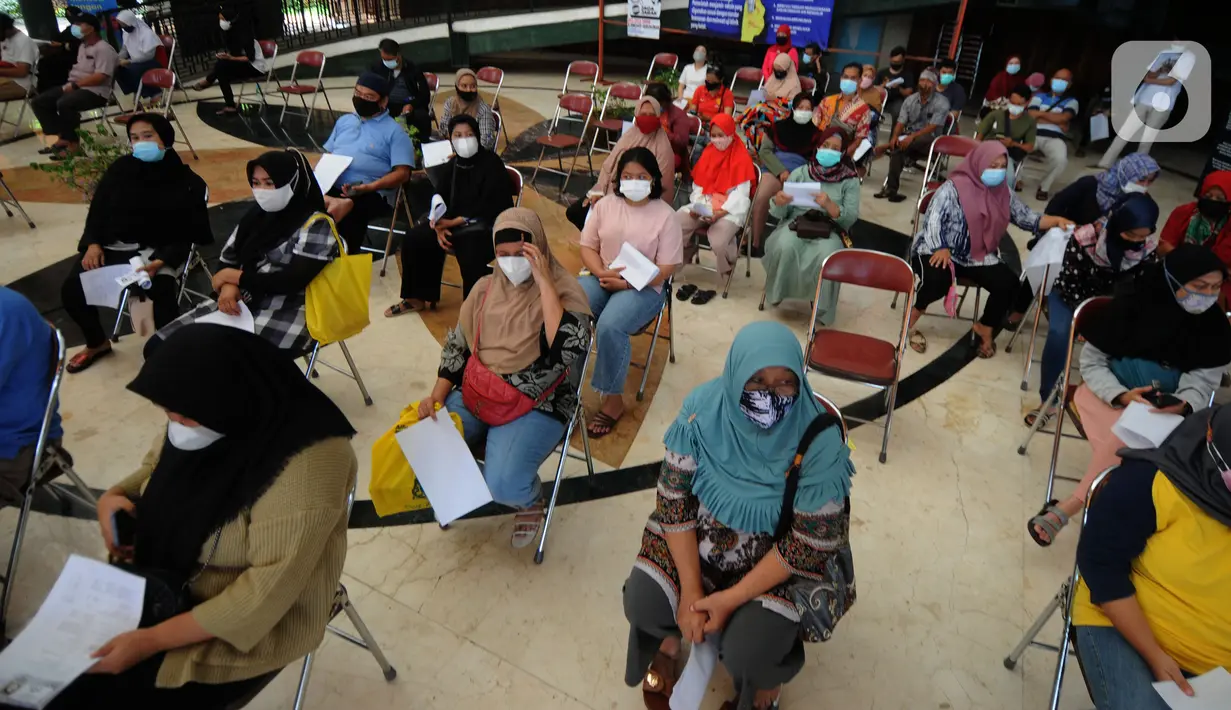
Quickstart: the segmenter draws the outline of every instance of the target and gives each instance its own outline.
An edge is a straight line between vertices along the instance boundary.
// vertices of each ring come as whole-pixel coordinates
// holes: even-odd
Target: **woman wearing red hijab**
[[[773,76],[773,63],[779,54],[786,54],[790,56],[797,71],[799,66],[799,59],[797,51],[791,44],[791,31],[789,25],[783,24],[778,27],[776,34],[776,43],[770,46],[765,56],[762,67],[763,78],[767,80]]]
[[[1165,255],[1181,244],[1189,243],[1207,247],[1215,253],[1223,263],[1231,267],[1231,221],[1228,217],[1231,195],[1231,171],[1221,170],[1209,173],[1202,182],[1197,201],[1178,206],[1172,212],[1163,228],[1157,253]],[[1231,297],[1231,283],[1224,283],[1223,292],[1224,302]]]
[[[1018,76],[1022,66],[1020,55],[1010,54],[1007,59],[1005,68],[996,74],[991,81],[985,94],[982,107],[979,116],[981,118],[991,111],[1007,109],[1011,92],[1022,81]]]

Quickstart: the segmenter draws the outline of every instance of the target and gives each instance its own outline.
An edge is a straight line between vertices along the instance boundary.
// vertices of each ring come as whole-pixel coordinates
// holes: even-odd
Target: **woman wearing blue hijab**
[[[790,524],[778,529],[787,495],[787,473],[808,427],[825,412],[809,388],[801,346],[787,326],[759,321],[742,328],[732,344],[721,376],[691,391],[664,441],[667,450],[658,486],[657,505],[645,528],[641,549],[624,590],[624,606],[631,627],[625,681],[631,686],[642,681],[647,707],[666,707],[675,679],[682,638],[697,644],[721,631],[720,657],[735,681],[738,698],[731,707],[762,710],[776,706],[781,685],[795,676],[804,664],[800,614],[792,598],[792,586],[822,580],[837,556],[849,554],[849,492],[853,466],[839,426],[828,426],[813,439],[802,458]],[[839,616],[854,600],[854,586],[848,588]]]

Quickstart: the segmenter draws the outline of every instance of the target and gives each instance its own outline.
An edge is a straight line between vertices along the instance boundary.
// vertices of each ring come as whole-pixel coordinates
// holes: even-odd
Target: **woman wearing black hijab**
[[[136,472],[101,496],[97,511],[108,552],[174,585],[187,582],[188,610],[164,620],[143,618],[140,629],[118,635],[94,653],[99,662],[53,701],[52,710],[99,706],[99,698],[113,698],[126,708],[223,708],[269,681],[278,670],[316,648],[321,641],[346,554],[347,498],[357,474],[357,461],[349,439],[356,433],[341,411],[269,342],[235,328],[197,323],[180,331],[148,359],[128,388],[166,411],[168,422]],[[117,547],[113,540],[112,516],[132,516],[135,534],[130,546]]]
[[[178,301],[179,287],[176,279],[193,246],[213,243],[207,210],[208,189],[205,182],[185,164],[172,147],[176,135],[171,124],[163,115],[144,113],[133,116],[126,126],[133,152],[114,161],[97,184],[78,246],[81,258],[62,285],[61,296],[65,310],[83,333],[86,347],[71,358],[66,370],[77,374],[113,351],[96,307],[87,303],[80,278],[82,272],[106,266],[126,264],[132,257],[141,256],[151,279],[151,288],[134,292],[153,301],[154,327],[165,327],[179,315]]]
[[[239,113],[234,101],[231,84],[264,77],[267,71],[269,58],[265,57],[256,38],[253,23],[246,9],[231,3],[219,5],[218,20],[226,46],[226,51],[218,53],[213,70],[191,88],[200,92],[218,82],[224,102],[224,108],[218,111],[218,115],[233,115]]]
[[[807,163],[814,155],[819,145],[820,132],[812,119],[816,105],[811,94],[800,92],[792,101],[792,111],[790,115],[771,124],[766,136],[770,140],[762,142],[758,156],[764,169],[753,200],[752,229],[754,256],[759,257],[763,255],[762,240],[769,214],[771,198],[781,191],[791,172]]]
[[[1062,502],[1051,501],[1027,526],[1037,543],[1047,546],[1066,521],[1081,510],[1094,479],[1102,470],[1120,463],[1119,451],[1126,445],[1111,430],[1124,408],[1135,402],[1166,413],[1188,416],[1206,409],[1231,359],[1231,325],[1217,302],[1227,269],[1213,252],[1195,245],[1180,245],[1141,279],[1124,284],[1104,311],[1079,333],[1086,341],[1079,361],[1083,381],[1073,399],[1093,452],[1085,474],[1072,496]]]
[[[387,318],[433,306],[440,300],[440,283],[448,250],[452,250],[457,258],[463,282],[463,300],[479,279],[492,273],[489,265],[495,258],[491,227],[501,212],[514,206],[512,188],[504,163],[495,153],[481,146],[478,120],[470,116],[458,114],[448,122],[448,131],[455,157],[441,167],[433,179],[438,194],[443,200],[447,210],[439,220],[421,222],[407,233],[403,250],[401,300],[384,311]]]
[[[218,295],[218,302],[199,306],[159,331],[146,345],[146,355],[179,328],[218,310],[231,315],[239,315],[241,301],[252,314],[256,334],[297,356],[306,351],[312,341],[306,323],[305,292],[308,285],[339,253],[333,220],[326,214],[324,200],[309,163],[300,152],[289,150],[268,152],[247,163],[247,173],[256,202],[242,218],[222,249],[220,260],[222,268],[214,274],[213,286]]]

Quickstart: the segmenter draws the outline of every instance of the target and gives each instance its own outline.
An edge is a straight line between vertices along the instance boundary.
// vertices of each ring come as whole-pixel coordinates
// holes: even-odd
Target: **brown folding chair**
[[[276,40],[259,40],[258,44],[266,62],[267,70],[264,76],[253,82],[255,91],[261,102],[262,106],[268,106],[265,88],[270,81],[274,82],[279,93],[282,87],[274,72],[275,63],[278,55],[279,48]],[[237,106],[242,106],[242,100],[246,92],[248,83],[245,79],[241,84],[235,99]]]
[[[737,69],[730,82],[729,88],[733,94],[734,103],[738,106],[747,104],[749,97],[747,93],[743,94],[736,94],[735,90],[737,83],[741,82],[750,83],[756,83],[754,89],[760,89],[764,83],[764,79],[760,67],[742,67]]]
[[[800,76],[799,79],[802,92],[811,96],[815,91],[816,87],[816,81],[810,77]]]
[[[645,81],[650,82],[656,70],[665,69],[669,71],[674,71],[678,65],[679,59],[677,54],[664,52],[655,55],[647,72]]]
[[[532,186],[536,185],[537,176],[540,170],[559,175],[564,178],[560,192],[561,198],[567,194],[567,185],[573,173],[593,115],[593,99],[589,94],[572,93],[563,95],[558,102],[557,108],[547,135],[538,137],[535,142],[541,146],[540,154],[530,181]],[[565,117],[569,113],[584,116],[580,137],[561,132],[561,122],[565,120],[578,120]],[[556,149],[559,167],[555,169],[542,167],[543,159],[548,148]],[[570,147],[574,149],[569,170],[565,170],[563,164],[563,152]],[[592,173],[593,165],[587,153],[587,162]]]
[[[624,121],[620,118],[607,118],[607,111],[613,99],[634,102],[638,101],[643,93],[640,86],[627,82],[619,82],[610,86],[605,97],[598,116],[594,124],[595,130],[589,151],[589,156],[592,160],[594,152],[609,153],[623,130]],[[603,148],[597,147],[599,136],[604,133],[607,137],[607,145]]]
[[[908,339],[909,314],[914,297],[914,275],[908,263],[899,257],[865,249],[848,248],[837,251],[824,260],[818,279],[806,350],[809,370],[828,376],[860,383],[884,391],[886,412],[880,462],[885,462],[899,382]],[[816,320],[822,285],[829,281],[892,291],[906,296],[899,341],[895,343],[860,334],[832,329],[817,329]]]
[[[326,61],[326,56],[322,51],[306,50],[298,53],[288,85],[278,87],[278,91],[285,96],[290,95],[298,96],[305,111],[305,128],[310,122],[314,112],[318,95],[323,96],[328,109],[332,113],[332,108],[323,84],[323,72]],[[312,85],[299,83],[296,77],[298,70],[301,66],[309,69],[317,69],[316,83]],[[279,120],[279,126],[281,126],[289,107],[290,101],[286,98]],[[309,94],[313,97],[310,106],[305,98]],[[298,115],[292,110],[292,115]]]
[[[558,96],[562,97],[570,93],[569,82],[571,78],[577,78],[582,80],[582,91],[592,97],[596,88],[599,68],[597,63],[586,60],[577,60],[572,62],[567,66],[561,92]]]
[[[157,87],[161,92],[161,98],[157,104],[146,107],[145,112],[160,114],[174,123],[178,131],[177,138],[182,140],[189,148],[195,160],[199,158],[173,108],[172,103],[174,89],[179,85],[178,79],[174,71],[167,69],[150,69],[143,74],[140,80],[136,95],[140,97],[144,87]],[[131,112],[113,117],[113,123],[127,126],[132,117],[136,115],[141,107],[139,102],[134,102],[134,107]]]

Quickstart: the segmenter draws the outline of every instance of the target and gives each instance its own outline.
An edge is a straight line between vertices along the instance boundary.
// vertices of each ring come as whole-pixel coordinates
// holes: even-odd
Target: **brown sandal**
[[[110,355],[114,352],[113,348],[108,347],[107,349],[92,352],[84,350],[73,356],[66,365],[65,370],[70,374],[75,374],[83,371],[87,369],[91,366],[99,359]]]
[[[615,428],[623,415],[614,418],[601,410],[596,412],[593,418],[587,427],[587,433],[592,440],[596,440],[604,437],[610,434]],[[596,431],[596,427],[602,429]]]
[[[643,696],[646,707],[650,710],[669,710],[669,701],[675,685],[678,679],[678,672],[676,668],[676,660],[659,650],[655,655],[650,667],[646,674],[642,684]]]

